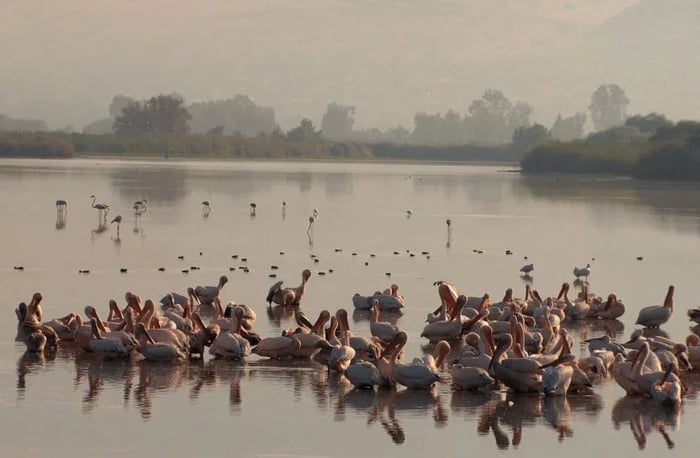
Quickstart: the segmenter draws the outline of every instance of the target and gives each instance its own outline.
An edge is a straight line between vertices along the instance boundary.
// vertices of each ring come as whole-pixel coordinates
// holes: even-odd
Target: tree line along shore
[[[587,117],[582,111],[569,117],[558,116],[551,128],[530,121],[531,107],[523,101],[511,102],[501,91],[489,90],[471,104],[464,116],[452,110],[444,114],[416,113],[413,131],[399,127],[385,130],[353,128],[355,108],[330,102],[318,130],[308,118],[302,119],[299,125],[284,133],[276,124],[273,108],[259,106],[245,96],[219,101],[188,104],[177,94],[155,96],[144,100],[116,95],[109,107],[110,117],[91,123],[80,133],[67,129],[50,131],[43,121],[14,119],[0,114],[0,157],[63,158],[90,155],[117,157],[185,158],[196,159],[309,159],[434,161],[520,163],[523,173],[613,174],[645,179],[700,180],[700,121],[671,122],[662,114],[626,116],[629,99],[617,85],[600,85],[593,94],[588,108],[595,131],[585,137],[583,130]]]

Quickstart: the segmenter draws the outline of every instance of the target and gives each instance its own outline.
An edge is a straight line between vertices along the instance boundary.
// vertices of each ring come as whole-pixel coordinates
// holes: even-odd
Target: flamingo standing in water
[[[451,228],[452,223],[451,219],[448,218],[446,221],[447,229],[447,247],[450,247],[451,245],[452,227]]]
[[[117,238],[119,238],[120,232],[120,225],[122,221],[122,216],[120,215],[118,215],[117,214],[111,222],[111,224],[117,223]]]
[[[315,217],[313,216],[309,216],[308,221],[309,221],[309,225],[307,229],[307,234],[309,241],[310,244],[313,243],[314,235],[314,227]]]
[[[67,203],[66,201],[62,199],[57,199],[56,202],[57,214],[61,215],[65,213],[67,209]]]
[[[91,204],[92,208],[94,208],[98,210],[98,215],[102,215],[105,220],[106,216],[109,211],[109,206],[105,204],[99,203],[95,203],[96,201],[96,197],[95,195],[91,195],[90,197],[92,201]]]
[[[146,211],[147,209],[147,199],[144,198],[142,199],[134,202],[133,208],[135,212],[140,214],[141,213]]]

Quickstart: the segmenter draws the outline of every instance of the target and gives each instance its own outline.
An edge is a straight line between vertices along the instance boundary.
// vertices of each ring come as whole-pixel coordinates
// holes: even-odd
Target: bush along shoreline
[[[612,135],[611,131],[618,128],[592,135],[586,139],[567,142],[549,142],[533,147],[521,161],[522,173],[602,174],[623,175],[639,179],[700,181],[700,123],[692,121],[682,121],[674,125],[665,125],[660,127],[651,135],[627,130],[624,135]]]

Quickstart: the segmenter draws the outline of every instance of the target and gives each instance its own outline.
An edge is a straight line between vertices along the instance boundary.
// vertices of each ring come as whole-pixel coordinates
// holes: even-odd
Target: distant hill
[[[700,41],[700,0],[642,0],[639,4],[629,7],[592,30],[590,40],[591,54],[603,73],[609,75],[610,80],[601,82],[616,82],[624,88],[632,100],[632,105],[651,111],[655,108],[661,111],[670,106],[681,107],[680,116],[687,118],[700,118],[700,60],[698,45]]]

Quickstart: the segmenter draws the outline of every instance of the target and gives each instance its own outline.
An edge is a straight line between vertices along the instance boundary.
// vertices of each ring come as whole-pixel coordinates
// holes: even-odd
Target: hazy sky
[[[70,123],[78,128],[106,114],[110,98],[117,93],[139,97],[176,91],[190,101],[232,97],[236,93],[249,94],[256,102],[274,107],[279,121],[286,129],[305,115],[318,122],[329,101],[355,105],[358,127],[402,125],[411,126],[415,111],[443,112],[450,108],[462,112],[488,88],[499,88],[512,100],[525,100],[535,107],[534,118],[549,124],[559,110],[566,114],[585,110],[594,89],[603,82],[620,83],[631,100],[630,112],[660,110],[674,118],[700,116],[697,85],[700,52],[675,45],[700,36],[699,0],[235,0],[178,1],[172,0],[0,0],[3,22],[0,32],[0,114],[46,119],[53,128]],[[638,36],[647,29],[654,32],[652,45]]]

